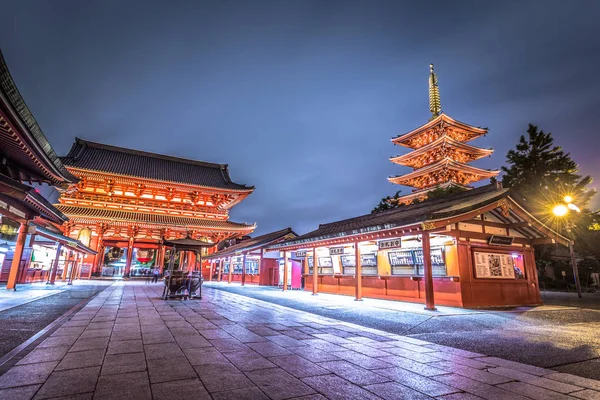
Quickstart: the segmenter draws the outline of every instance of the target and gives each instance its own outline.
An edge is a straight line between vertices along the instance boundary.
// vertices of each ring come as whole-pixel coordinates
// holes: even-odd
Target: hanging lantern
[[[107,254],[110,261],[113,261],[118,260],[122,257],[124,253],[124,249],[121,249],[117,247],[112,247],[108,254]]]
[[[136,253],[136,258],[138,262],[143,263],[147,263],[153,260],[155,251],[154,249],[138,249]]]
[[[86,227],[80,230],[77,238],[81,243],[87,247],[89,247],[90,244],[92,231],[88,228]]]

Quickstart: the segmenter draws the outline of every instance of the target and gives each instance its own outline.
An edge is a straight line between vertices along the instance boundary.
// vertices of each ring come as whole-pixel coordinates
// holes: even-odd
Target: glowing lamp
[[[567,203],[572,203],[573,199],[572,197],[567,195],[567,196],[564,197],[564,201]]]
[[[569,209],[575,211],[579,213],[580,211],[580,210],[575,204],[571,203],[570,202],[567,206]]]
[[[560,204],[562,205],[558,205],[553,208],[553,214],[559,217],[565,216],[568,212],[569,208],[568,210],[567,206]]]

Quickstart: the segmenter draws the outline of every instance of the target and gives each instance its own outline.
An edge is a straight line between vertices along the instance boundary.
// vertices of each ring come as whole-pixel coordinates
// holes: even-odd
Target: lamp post
[[[582,298],[582,293],[574,251],[574,239],[571,233],[571,225],[570,221],[566,218],[565,223],[569,237],[569,248],[571,263],[574,275],[574,278],[579,299]],[[558,217],[567,217],[570,210],[579,213],[580,209],[574,204],[571,196],[565,196],[563,200],[567,204],[559,204],[554,207],[553,210],[554,215]]]

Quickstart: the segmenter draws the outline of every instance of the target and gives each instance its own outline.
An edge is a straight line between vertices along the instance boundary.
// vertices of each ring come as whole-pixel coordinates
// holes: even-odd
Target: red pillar
[[[241,285],[243,286],[245,285],[246,271],[246,253],[243,254],[242,265],[242,270]]]
[[[51,271],[49,281],[48,283],[54,285],[55,283],[56,276],[60,257],[62,248],[62,243],[58,243],[55,257]]]
[[[283,289],[281,290],[285,291],[287,290],[288,276],[288,262],[287,251],[284,251],[284,261],[283,280]]]
[[[165,250],[165,248],[163,244],[159,245],[158,253],[156,259],[156,263],[155,267],[158,267],[160,270],[161,275],[164,271]]]
[[[228,279],[228,283],[229,285],[232,281],[233,269],[232,261],[232,257],[229,257],[229,266]]]
[[[133,246],[134,238],[130,236],[127,251],[126,264],[124,273],[123,277],[129,278],[132,260]]]
[[[360,256],[359,242],[357,240],[354,244],[355,248],[355,301],[362,301],[362,268]]]
[[[313,295],[317,295],[318,293],[318,269],[317,267],[318,263],[317,252],[317,248],[313,246]],[[308,259],[308,254],[307,257]]]
[[[94,257],[94,261],[92,271],[92,273],[95,273],[99,271],[100,265],[103,261],[104,253],[104,246],[102,242],[103,238],[103,234],[99,233],[97,240],[96,250],[97,252],[96,256]]]
[[[13,257],[7,283],[6,290],[16,290],[16,281],[21,259],[23,254],[23,250],[25,245],[27,233],[27,224],[21,223],[19,228],[15,251]]]
[[[423,232],[422,235],[423,260],[424,266],[424,275],[426,298],[426,305],[425,309],[429,310],[434,311],[436,310],[435,306],[434,295],[433,283],[432,268],[431,260],[430,243],[430,236],[428,232]]]
[[[224,263],[222,259],[219,259],[219,268],[217,281],[220,282],[221,282],[222,278],[222,272]]]
[[[212,259],[210,262],[209,280],[210,281],[212,281],[213,271],[213,267],[215,263],[214,259],[213,261]]]

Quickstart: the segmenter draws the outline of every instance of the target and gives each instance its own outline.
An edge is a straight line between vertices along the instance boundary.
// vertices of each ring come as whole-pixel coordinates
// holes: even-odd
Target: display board
[[[410,266],[414,265],[413,252],[410,250],[399,250],[397,251],[392,251],[388,252],[388,257],[391,267],[402,266]]]
[[[356,265],[355,259],[355,255],[345,254],[347,255],[344,255],[340,256],[341,263],[343,267],[355,267]]]
[[[515,279],[514,262],[511,254],[501,253],[479,252],[473,252],[474,257],[475,273],[475,278],[498,279]]]

